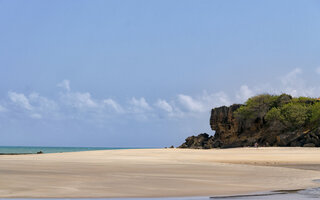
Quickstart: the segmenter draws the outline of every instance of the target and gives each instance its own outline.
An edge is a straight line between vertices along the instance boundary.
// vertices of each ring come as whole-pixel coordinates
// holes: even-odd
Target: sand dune
[[[117,197],[153,197],[186,196],[206,196],[240,194],[285,189],[300,189],[310,187],[318,187],[320,184],[311,180],[320,178],[320,149],[314,148],[240,148],[236,149],[195,150],[185,149],[150,149],[128,150],[113,150],[80,152],[34,155],[0,155],[0,198],[9,198],[25,197],[34,198],[50,198]]]

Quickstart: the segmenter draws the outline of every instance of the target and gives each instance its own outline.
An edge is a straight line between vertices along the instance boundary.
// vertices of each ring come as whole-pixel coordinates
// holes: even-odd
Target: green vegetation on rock
[[[310,124],[312,124],[312,126],[319,126],[320,122],[320,102],[316,102],[318,103],[315,103],[312,107],[311,111]]]
[[[266,124],[271,124],[275,122],[280,123],[287,129],[295,129],[303,127],[307,127],[311,129],[319,126],[320,122],[320,103],[319,99],[306,97],[302,97],[294,98],[287,94],[277,95],[262,94],[248,99],[246,103],[239,108],[235,113],[237,118],[251,122],[250,121],[259,119],[264,120],[268,123]]]

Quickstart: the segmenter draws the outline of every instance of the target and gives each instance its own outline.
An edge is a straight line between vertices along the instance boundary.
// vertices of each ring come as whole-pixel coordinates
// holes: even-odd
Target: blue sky
[[[210,108],[218,106],[243,102],[252,95],[268,92],[274,94],[285,92],[297,96],[302,95],[316,97],[320,96],[320,1],[286,0],[276,1],[227,1],[181,1],[141,1],[135,0],[95,1],[33,1],[0,0],[0,145],[94,146],[119,147],[160,147],[181,144],[186,136],[202,132],[213,133],[209,126]]]

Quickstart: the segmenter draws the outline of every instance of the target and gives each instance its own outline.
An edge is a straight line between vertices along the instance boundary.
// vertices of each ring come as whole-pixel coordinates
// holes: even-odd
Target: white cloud
[[[123,110],[122,106],[112,99],[108,98],[110,99],[107,99],[103,100],[103,103],[108,106],[109,106],[114,109],[117,113],[124,113],[124,108]]]
[[[191,96],[182,94],[178,95],[178,102],[191,113],[208,112],[211,108],[224,105],[228,105],[232,104],[228,96],[223,92],[219,92],[210,94],[205,91],[204,91],[202,95],[197,96],[193,97]]]
[[[187,109],[190,111],[197,112],[202,112],[204,109],[204,107],[202,103],[201,102],[194,99],[190,96],[182,94],[180,94],[179,96],[178,94],[178,99],[181,104]]]
[[[285,85],[297,84],[297,81],[301,82],[300,81],[300,79],[298,79],[298,75],[302,73],[302,70],[299,68],[295,68],[294,70],[290,72],[286,75],[281,78],[282,83]]]
[[[32,110],[33,108],[30,103],[28,99],[24,94],[20,93],[13,92],[9,92],[8,95],[11,101],[14,103],[27,110]]]
[[[149,105],[145,99],[145,98],[136,99],[134,96],[130,101],[129,103],[132,105],[132,110],[135,112],[139,112],[148,111],[152,110],[151,106]]]
[[[165,100],[163,100],[159,99],[156,103],[155,105],[160,108],[168,112],[172,112],[173,110],[172,106]]]
[[[316,73],[320,74],[320,67],[319,66],[316,70]]]
[[[282,77],[281,78],[282,85],[276,86],[279,92],[279,88],[282,94],[283,92],[289,94],[293,96],[308,96],[312,97],[317,96],[319,95],[320,89],[319,87],[311,87],[306,85],[306,81],[301,77],[298,75],[302,74],[302,70],[299,68],[297,68],[292,71],[288,73],[288,74]]]
[[[77,92],[73,93],[65,93],[61,95],[62,102],[73,107],[81,109],[91,108],[95,108],[99,106],[98,105],[91,97],[91,94],[87,92],[86,93],[82,93]]]
[[[242,85],[236,95],[236,98],[241,101],[241,103],[245,102],[247,99],[255,95],[255,93],[250,89],[249,88],[247,85]]]
[[[202,101],[206,108],[212,108],[214,106],[230,105],[231,103],[230,99],[229,99],[228,95],[223,92],[208,94],[205,90],[202,95],[199,99]]]
[[[62,88],[66,90],[66,91],[70,91],[71,90],[70,85],[70,81],[68,80],[64,80],[57,85],[57,86]]]
[[[232,104],[228,96],[228,94],[227,96],[224,92],[220,92],[216,94],[217,97],[219,101],[220,105],[230,105]]]
[[[39,119],[44,117],[42,116],[52,117],[56,115],[57,114],[58,106],[55,101],[49,99],[45,97],[41,96],[37,93],[32,93],[28,95],[27,95],[20,93],[12,92],[8,92],[8,94],[10,101],[19,107],[21,108],[26,112],[21,112],[21,114],[27,114],[28,117]]]
[[[37,93],[31,93],[28,97],[29,102],[32,103],[34,110],[40,110],[42,112],[49,112],[54,111],[58,109],[58,106],[55,101],[49,99],[45,97],[41,96]]]

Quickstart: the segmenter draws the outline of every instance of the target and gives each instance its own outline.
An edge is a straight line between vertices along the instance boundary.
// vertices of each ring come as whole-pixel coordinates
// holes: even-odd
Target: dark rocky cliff
[[[241,147],[252,146],[256,143],[260,146],[283,146],[320,147],[320,124],[311,127],[304,124],[293,129],[291,124],[287,126],[284,122],[278,120],[266,121],[266,112],[272,108],[269,107],[263,111],[263,106],[259,105],[259,112],[253,117],[249,117],[245,118],[237,116],[237,110],[243,105],[239,104],[235,104],[228,107],[224,106],[212,109],[211,113],[210,122],[211,129],[215,131],[214,137],[207,134],[201,134],[197,136],[192,136],[187,138],[185,143],[180,146],[182,148],[220,148]]]

